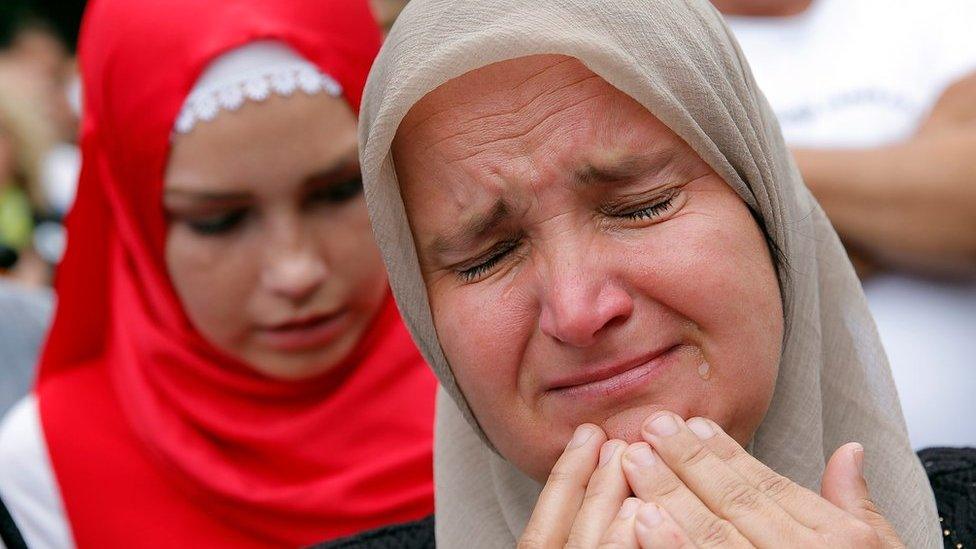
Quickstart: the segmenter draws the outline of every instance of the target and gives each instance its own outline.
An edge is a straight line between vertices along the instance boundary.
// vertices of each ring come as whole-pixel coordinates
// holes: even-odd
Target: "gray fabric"
[[[0,418],[14,404],[29,392],[34,379],[36,363],[41,346],[45,337],[52,310],[52,295],[49,291],[29,289],[7,281],[0,280]]]
[[[438,544],[445,547],[501,547],[513,545],[534,505],[539,487],[492,450],[456,385],[437,338],[389,147],[397,128],[409,109],[428,92],[463,73],[496,62],[535,54],[556,53],[576,57],[597,74],[642,104],[688,143],[767,223],[766,231],[782,251],[788,267],[780,272],[786,333],[773,402],[750,447],[757,458],[803,485],[817,491],[826,459],[840,445],[853,439],[865,445],[866,473],[874,497],[909,547],[939,547],[941,541],[932,493],[918,459],[910,447],[890,371],[858,281],[833,228],[804,185],[781,136],[777,122],[720,15],[704,0],[413,0],[402,13],[376,61],[367,84],[360,119],[360,150],[368,207],[397,302],[414,337],[447,392],[438,399],[435,471],[437,484]]]

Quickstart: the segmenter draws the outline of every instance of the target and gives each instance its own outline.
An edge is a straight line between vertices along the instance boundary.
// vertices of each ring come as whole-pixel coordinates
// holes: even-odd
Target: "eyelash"
[[[457,273],[460,279],[465,282],[471,282],[488,273],[518,245],[518,240],[512,240],[504,243],[490,254],[485,260],[478,264],[463,270],[458,270]]]
[[[518,240],[505,243],[499,248],[492,252],[484,261],[466,269],[456,271],[458,276],[463,282],[471,282],[476,280],[489,272],[517,246]],[[672,194],[662,201],[653,204],[630,212],[610,213],[612,217],[624,218],[634,221],[642,221],[651,219],[660,215],[669,210],[674,205],[675,195]]]
[[[239,226],[249,214],[246,208],[231,211],[209,217],[185,220],[185,224],[193,231],[201,236],[219,236],[229,233]],[[341,204],[348,201],[361,194],[363,188],[361,177],[356,177],[346,181],[316,189],[310,192],[306,200],[311,203]]]
[[[231,231],[235,228],[243,221],[247,214],[246,209],[239,209],[223,214],[206,218],[189,220],[185,221],[186,225],[192,230],[198,234],[204,236],[214,236],[224,234]]]
[[[616,213],[610,214],[614,217],[620,217],[635,221],[643,221],[652,219],[671,209],[674,203],[675,195],[672,194],[663,200],[648,206],[629,212]]]
[[[363,189],[362,179],[359,175],[348,180],[338,183],[318,188],[310,193],[309,198],[312,201],[319,201],[332,204],[342,203],[348,201],[361,194]]]

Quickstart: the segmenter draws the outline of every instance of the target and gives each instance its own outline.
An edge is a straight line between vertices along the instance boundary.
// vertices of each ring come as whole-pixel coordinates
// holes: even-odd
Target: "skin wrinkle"
[[[475,152],[449,158],[449,162],[461,162],[475,157],[486,151],[478,148],[488,145],[495,145],[517,140],[537,131],[541,131],[541,127],[548,121],[550,117],[558,112],[581,106],[589,101],[597,98],[597,96],[583,98],[572,104],[551,109],[546,115],[534,123],[525,128],[514,128],[512,135],[495,138],[486,137],[484,141],[476,143],[461,143],[460,149],[465,150],[475,147]],[[489,136],[491,131],[484,131],[488,129],[496,128],[500,125],[492,125],[484,124],[466,131],[462,129],[454,135],[448,136],[430,146],[435,146],[442,142],[448,141],[468,135],[481,136]]]
[[[392,144],[398,179],[420,259],[438,337],[459,386],[489,439],[508,460],[537,480],[543,480],[577,425],[593,421],[617,439],[639,440],[639,423],[656,409],[668,408],[686,416],[710,416],[741,442],[750,439],[771,398],[781,341],[782,317],[779,289],[763,236],[743,201],[682,141],[641,106],[602,80],[572,90],[588,99],[567,110],[549,108],[567,98],[543,94],[531,108],[518,111],[523,120],[503,119],[477,157],[454,158],[469,140],[456,130],[468,120],[510,108],[512,87],[538,73],[529,84],[544,91],[568,80],[592,80],[593,74],[579,63],[562,57],[542,56],[489,66],[459,78],[425,96],[404,118],[410,139],[398,133]],[[427,254],[425,244],[456,229],[459,219],[469,219],[504,197],[517,215],[482,238],[481,251],[504,238],[521,235],[518,247],[474,280],[465,281]],[[554,389],[562,378],[606,363],[633,359],[676,344],[674,364],[627,388],[570,400]],[[579,184],[580,169],[589,164],[625,159],[629,156],[672,158],[655,166],[656,171],[627,180]],[[625,219],[621,213],[655,204],[673,192],[671,209],[652,219]],[[707,384],[697,372],[703,355],[712,367]],[[540,58],[551,64],[552,71],[538,72]],[[546,123],[521,132],[544,115]]]

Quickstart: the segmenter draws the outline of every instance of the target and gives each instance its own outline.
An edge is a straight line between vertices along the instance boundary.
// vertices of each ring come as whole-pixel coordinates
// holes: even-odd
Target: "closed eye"
[[[203,236],[216,236],[228,233],[238,227],[245,218],[247,214],[247,209],[237,209],[220,214],[203,217],[186,218],[181,221],[194,232]]]
[[[660,194],[636,204],[629,203],[602,206],[601,212],[610,218],[635,222],[654,221],[662,217],[674,208],[681,193],[681,189],[674,189],[664,194]]]
[[[318,202],[332,204],[338,204],[348,201],[361,194],[363,189],[362,177],[358,175],[340,182],[321,186],[310,191],[307,198],[311,202]]]
[[[616,215],[618,216],[633,220],[646,220],[653,219],[668,211],[673,205],[675,196],[671,195],[664,200],[635,210]]]
[[[518,246],[519,240],[515,239],[506,241],[501,243],[479,259],[473,260],[477,263],[469,266],[463,264],[461,268],[456,269],[457,276],[464,282],[473,282],[483,277],[489,273]]]

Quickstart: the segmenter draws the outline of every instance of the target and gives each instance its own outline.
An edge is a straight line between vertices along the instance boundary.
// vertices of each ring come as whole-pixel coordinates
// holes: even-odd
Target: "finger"
[[[681,418],[671,412],[661,412],[650,417],[642,426],[642,435],[653,447],[667,465],[681,480],[713,513],[729,521],[753,544],[767,546],[800,543],[813,538],[814,532],[796,520],[736,472],[725,462],[704,445],[701,439],[714,437],[715,433],[710,424],[703,422],[695,424],[697,432],[691,430]]]
[[[620,440],[609,440],[602,445],[597,467],[589,479],[581,506],[569,535],[567,547],[591,548],[596,546],[626,499],[630,491],[622,470],[621,459],[627,444]]]
[[[642,504],[638,511],[634,530],[640,547],[646,549],[690,549],[695,547],[690,538],[666,510],[653,503]]]
[[[686,424],[712,452],[726,463],[744,479],[777,504],[795,519],[810,528],[819,530],[830,526],[834,521],[843,519],[843,513],[825,502],[820,496],[777,473],[747,452],[714,421],[703,418],[691,418]]]
[[[585,424],[578,427],[563,453],[553,467],[530,519],[520,539],[519,546],[527,548],[539,548],[565,545],[576,515],[580,507],[588,481],[597,464],[599,449],[606,440],[606,436],[602,430],[595,425]]]
[[[727,520],[714,514],[675,474],[656,454],[646,442],[631,444],[625,452],[624,461],[624,471],[629,484],[635,495],[643,501],[656,503],[667,511],[695,544],[703,547],[720,546],[745,547],[750,545],[743,535]]]
[[[837,449],[829,460],[822,479],[821,492],[825,499],[868,525],[885,541],[887,546],[901,544],[892,526],[883,516],[871,498],[867,484],[863,474],[863,465],[864,449],[859,443],[848,443]]]
[[[638,499],[632,497],[624,500],[618,512],[610,524],[599,543],[598,547],[604,549],[635,549],[639,547],[634,525],[636,513],[642,502]]]

